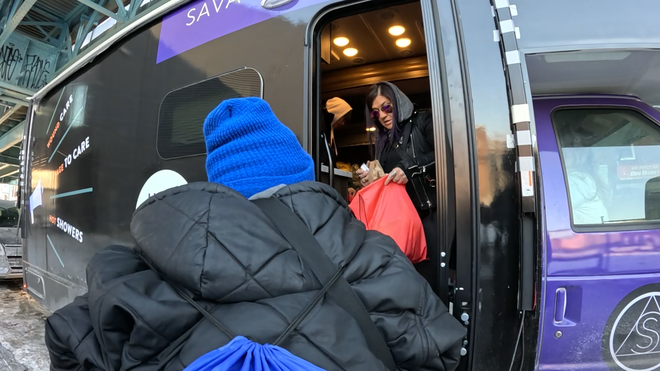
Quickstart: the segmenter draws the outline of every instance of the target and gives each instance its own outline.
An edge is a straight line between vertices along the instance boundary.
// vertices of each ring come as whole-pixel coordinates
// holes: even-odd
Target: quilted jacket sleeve
[[[362,274],[362,278],[355,281],[349,280],[370,313],[372,318],[383,334],[399,367],[406,370],[420,370],[451,371],[457,368],[460,357],[461,342],[467,330],[450,314],[446,306],[433,292],[426,280],[420,275],[391,238],[375,231],[368,231],[364,243],[354,260],[355,266],[361,267],[348,274],[354,277]],[[369,263],[363,260],[368,256],[380,256],[380,259],[372,259]]]
[[[70,304],[57,311],[47,319],[45,327],[45,342],[49,352],[51,363],[51,371],[63,371],[100,370],[104,369],[103,362],[100,358],[100,347],[94,335],[88,305],[88,298],[86,294],[77,298]],[[90,351],[79,352],[84,349],[89,349]]]

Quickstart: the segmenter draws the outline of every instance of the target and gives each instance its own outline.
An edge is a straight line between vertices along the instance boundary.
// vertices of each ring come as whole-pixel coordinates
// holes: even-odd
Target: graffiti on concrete
[[[25,74],[23,82],[26,88],[36,90],[40,89],[47,84],[49,78],[53,68],[50,61],[46,60],[35,54],[27,54],[25,69]]]
[[[18,34],[12,34],[5,43],[0,48],[0,81],[32,90],[37,90],[46,85],[55,74],[56,67],[60,51],[56,48],[50,45],[29,38]]]
[[[15,46],[15,44],[7,42],[0,50],[0,79],[7,81],[11,81],[18,68],[19,72],[23,61],[23,57],[20,49]]]

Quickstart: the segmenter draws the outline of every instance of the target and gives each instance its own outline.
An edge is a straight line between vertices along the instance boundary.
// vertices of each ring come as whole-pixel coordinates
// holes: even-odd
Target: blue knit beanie
[[[224,101],[207,116],[203,127],[207,151],[206,169],[209,182],[218,183],[233,189],[248,198],[260,192],[281,184],[288,185],[303,181],[311,181],[315,180],[313,159],[302,148],[293,132],[279,121],[265,101],[259,98],[238,98]]]

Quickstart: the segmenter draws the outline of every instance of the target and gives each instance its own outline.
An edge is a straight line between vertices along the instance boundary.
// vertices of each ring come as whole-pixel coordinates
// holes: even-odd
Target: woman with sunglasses
[[[367,122],[371,121],[376,126],[376,156],[388,178],[385,185],[391,182],[406,185],[407,193],[418,211],[424,227],[430,259],[417,265],[418,270],[429,280],[433,289],[437,289],[437,274],[431,265],[437,251],[437,233],[434,142],[432,116],[430,111],[417,111],[408,97],[393,84],[388,82],[380,82],[373,85],[366,98],[366,110]],[[363,185],[367,185],[367,172],[358,171]]]

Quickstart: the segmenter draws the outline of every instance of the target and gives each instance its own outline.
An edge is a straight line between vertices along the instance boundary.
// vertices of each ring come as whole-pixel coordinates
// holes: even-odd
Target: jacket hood
[[[397,86],[392,83],[388,82],[382,82],[389,86],[393,90],[396,97],[396,105],[398,113],[397,121],[399,124],[410,118],[414,112],[414,106],[412,102]]]
[[[218,184],[208,183],[193,183],[165,191],[153,197],[135,211],[131,225],[131,231],[137,245],[135,249],[169,279],[206,299],[223,302],[252,301],[301,291],[301,288],[313,289],[318,283],[306,281],[305,277],[313,277],[299,261],[298,256],[259,208],[237,192]],[[349,259],[357,252],[366,232],[357,228],[342,229],[350,221],[351,215],[340,195],[331,187],[315,182],[303,182],[281,188],[269,197],[277,197],[293,210],[314,233],[326,252],[337,255],[339,261]]]

